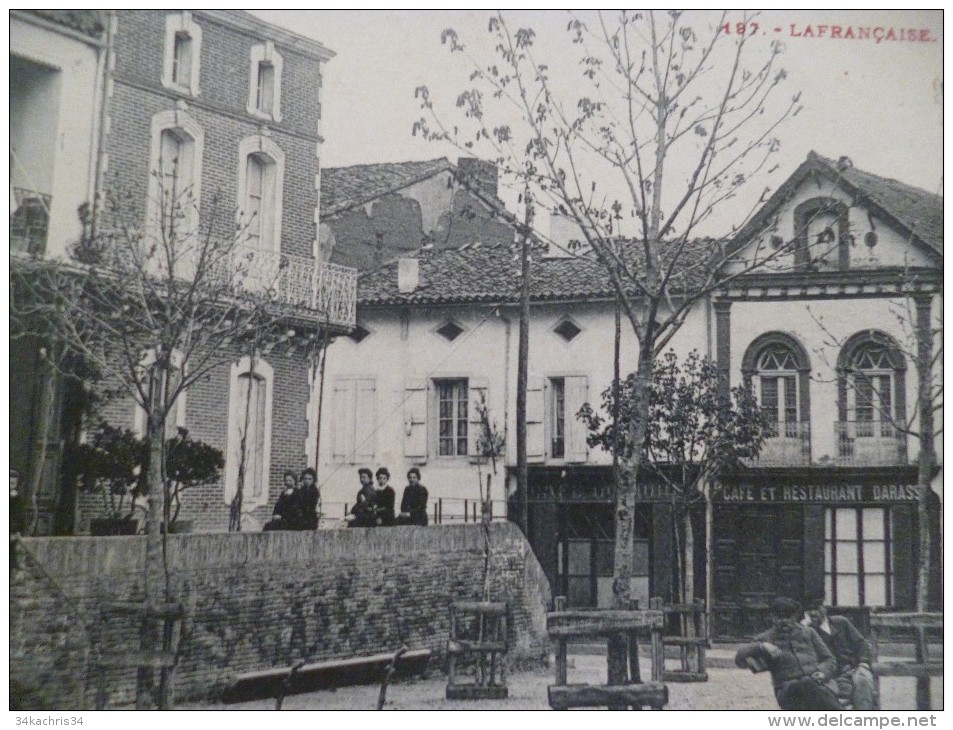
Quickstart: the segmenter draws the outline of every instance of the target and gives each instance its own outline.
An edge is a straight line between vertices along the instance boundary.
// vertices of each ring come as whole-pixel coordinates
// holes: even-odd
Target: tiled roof
[[[739,246],[761,231],[783,201],[787,199],[810,174],[818,174],[837,182],[858,199],[858,203],[868,205],[873,212],[894,223],[933,253],[943,255],[943,197],[915,187],[857,169],[846,158],[843,163],[826,158],[812,151],[804,162],[780,187],[734,238]]]
[[[102,12],[95,10],[62,9],[58,10],[31,9],[26,11],[54,23],[97,39],[105,29],[105,25]]]
[[[322,169],[321,192],[321,216],[326,217],[370,201],[419,181],[441,171],[454,169],[446,157],[432,160],[359,165],[344,167]]]
[[[360,276],[358,282],[358,301],[361,306],[406,303],[423,304],[518,301],[520,293],[520,264],[518,248],[510,244],[477,245],[460,248],[439,250],[422,249],[413,256],[419,260],[419,285],[413,293],[400,294],[397,287],[397,261]],[[530,279],[530,298],[535,301],[612,299],[614,292],[609,277],[601,263],[592,254],[580,257],[548,258],[543,256],[543,247],[536,245],[533,252]],[[690,274],[696,283],[709,272],[710,268],[698,266],[693,270],[683,267],[682,272],[671,288],[676,291]],[[704,258],[687,253],[680,257],[685,261],[701,262]],[[691,241],[693,247],[705,247],[710,250],[711,241]]]
[[[891,215],[919,238],[940,253],[943,249],[943,197],[889,178],[886,178],[851,167],[839,171],[842,178],[863,193],[877,206]],[[837,169],[837,163],[821,157],[823,161]]]

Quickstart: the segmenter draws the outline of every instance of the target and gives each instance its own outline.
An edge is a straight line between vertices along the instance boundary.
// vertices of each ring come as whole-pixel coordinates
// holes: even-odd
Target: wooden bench
[[[507,625],[507,604],[502,602],[457,601],[450,604],[450,634],[447,647],[448,661],[448,682],[446,688],[446,698],[454,700],[483,699],[504,699],[509,696],[506,683]],[[457,662],[469,659],[473,661],[474,673],[472,682],[458,682]],[[469,633],[465,629],[464,624],[469,624]]]
[[[294,666],[286,666],[247,671],[233,675],[227,689],[222,698],[224,703],[234,703],[255,699],[275,697],[278,693],[293,694],[318,688],[343,686],[354,684],[376,683],[394,658],[394,652],[371,655],[316,661]],[[428,665],[431,654],[430,649],[418,649],[402,652],[395,665],[398,674],[409,675],[421,672]],[[285,683],[293,677],[293,682]]]
[[[547,614],[547,632],[555,642],[555,684],[548,687],[549,704],[553,710],[567,710],[574,707],[595,707],[599,706],[661,709],[668,703],[668,689],[661,681],[664,661],[661,641],[665,615],[659,610],[565,610],[565,597],[556,597],[556,610]],[[607,645],[620,635],[624,635],[629,651],[629,666],[633,681],[623,685],[568,684],[568,642],[573,639],[598,637],[606,639]],[[646,633],[651,637],[651,682],[641,682],[638,665],[638,635]]]
[[[943,676],[943,659],[930,659],[929,642],[932,635],[935,642],[943,644],[943,613],[872,613],[870,617],[871,639],[873,659],[872,669],[876,692],[880,696],[880,677],[916,677],[916,710],[931,710],[931,697],[930,678]],[[915,660],[879,661],[881,643],[889,637],[891,641],[905,640],[913,643]]]
[[[704,682],[708,680],[706,664],[706,651],[710,646],[710,642],[705,602],[699,598],[688,604],[664,604],[660,598],[651,598],[649,604],[651,609],[663,611],[669,626],[673,617],[678,634],[672,635],[662,634],[662,648],[664,657],[666,647],[677,647],[680,665],[678,669],[668,670],[663,665],[662,680],[666,682]]]

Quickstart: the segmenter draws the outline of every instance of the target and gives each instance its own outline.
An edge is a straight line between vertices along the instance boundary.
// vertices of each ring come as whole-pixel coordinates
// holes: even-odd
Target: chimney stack
[[[458,172],[461,178],[465,180],[467,185],[480,191],[488,196],[498,200],[498,172],[495,164],[478,158],[470,157],[460,157],[457,164]]]
[[[419,260],[415,258],[400,258],[398,261],[398,291],[402,294],[412,293],[419,287]]]

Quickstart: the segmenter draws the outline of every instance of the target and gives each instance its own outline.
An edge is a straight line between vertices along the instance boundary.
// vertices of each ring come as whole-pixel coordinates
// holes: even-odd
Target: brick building
[[[681,358],[694,349],[718,362],[724,385],[750,385],[774,424],[759,460],[739,474],[724,474],[713,490],[709,541],[696,541],[695,595],[706,595],[706,556],[711,555],[710,595],[716,634],[739,636],[756,630],[773,596],[824,592],[829,603],[842,607],[913,608],[921,526],[917,513],[922,402],[917,364],[922,342],[935,351],[940,347],[942,260],[942,197],[812,154],[731,242],[741,258],[778,240],[798,242],[788,259],[741,277],[697,303],[670,344]],[[474,242],[453,250],[422,250],[363,274],[359,283],[357,328],[331,345],[324,394],[337,428],[321,435],[322,488],[327,502],[354,502],[359,466],[388,466],[399,497],[404,470],[418,465],[431,497],[430,513],[462,521],[461,509],[479,499],[478,475],[491,467],[475,455],[481,401],[507,438],[497,485],[505,479],[511,519],[518,520],[525,504],[530,518],[524,529],[556,595],[567,595],[574,606],[607,606],[611,599],[614,528],[611,455],[587,446],[584,425],[574,417],[584,402],[596,403],[613,378],[614,294],[602,268],[592,257],[567,257],[558,246],[536,245],[532,261],[527,425],[529,480],[527,493],[516,491],[515,410],[519,307],[519,258],[511,244]],[[636,510],[633,596],[674,598],[676,541],[671,496],[660,484],[641,484]],[[622,327],[621,372],[632,371],[637,345],[630,328]],[[932,472],[929,498],[937,536],[941,472]],[[817,241],[830,250],[814,261],[804,252]],[[939,364],[924,369],[935,386]],[[926,321],[931,334],[924,340],[920,322]],[[696,534],[706,534],[703,514]]]
[[[279,490],[281,470],[305,468],[305,440],[308,428],[309,359],[304,355],[308,345],[347,331],[354,318],[355,271],[319,261],[321,70],[334,54],[317,42],[267,24],[241,11],[117,11],[97,15],[98,34],[93,43],[100,77],[93,76],[92,86],[103,90],[95,104],[98,134],[92,135],[89,200],[122,194],[125,213],[146,228],[158,215],[165,179],[189,193],[198,228],[225,241],[242,231],[241,251],[250,276],[273,282],[275,300],[290,311],[280,346],[258,357],[253,375],[236,350],[233,366],[220,368],[190,388],[176,408],[176,425],[187,428],[190,436],[224,450],[226,457],[224,483],[186,493],[183,516],[201,530],[225,529],[236,478],[234,418],[239,392],[259,392],[250,421],[259,430],[250,495],[246,500],[248,530],[266,520]],[[98,503],[61,482],[57,461],[49,458],[41,476],[44,514],[59,513],[56,532],[84,531]],[[116,425],[143,430],[143,417],[132,399],[113,398],[97,413]],[[75,410],[48,423],[48,448],[61,451],[70,434],[76,435],[78,414]],[[62,257],[78,231],[53,231],[44,246],[30,255]],[[107,206],[97,207],[95,224],[103,231],[117,223]],[[24,12],[23,28],[50,24],[48,17]],[[31,54],[31,42],[24,39],[22,52],[15,41],[10,62]],[[65,80],[58,88],[73,114],[72,84]],[[22,404],[26,419],[37,410],[35,401]],[[26,464],[36,461],[25,444],[21,461]],[[40,531],[54,530],[50,516],[41,520]],[[34,417],[32,431],[43,430]]]

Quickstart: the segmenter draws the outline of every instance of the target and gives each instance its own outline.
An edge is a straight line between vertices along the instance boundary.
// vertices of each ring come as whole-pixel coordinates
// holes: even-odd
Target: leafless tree
[[[12,268],[13,336],[42,337],[50,354],[47,358],[65,377],[83,377],[92,388],[107,391],[109,395],[133,399],[144,412],[149,453],[145,594],[148,606],[170,599],[160,522],[170,505],[169,481],[164,474],[167,425],[173,426],[178,399],[195,384],[244,353],[256,357],[255,349],[288,337],[281,326],[283,311],[277,297],[284,267],[279,257],[267,257],[247,244],[247,222],[238,222],[214,200],[204,202],[201,217],[191,187],[180,190],[176,174],[153,173],[154,193],[145,218],[134,194],[114,189],[103,195],[99,229],[93,230],[88,216],[83,236],[71,249],[69,260],[41,259],[16,260]],[[152,673],[141,670],[136,704],[143,708],[154,704]],[[143,651],[154,649],[159,634],[154,621],[141,635]],[[177,163],[159,168],[177,170]]]
[[[490,158],[520,186],[530,185],[537,208],[566,216],[580,227],[579,243],[602,263],[638,345],[635,375],[640,408],[628,424],[631,443],[643,443],[649,423],[648,407],[653,365],[699,300],[729,281],[790,253],[793,242],[746,251],[744,258],[733,261],[733,237],[699,238],[715,216],[753,180],[774,170],[771,157],[779,149],[778,126],[799,111],[799,93],[779,98],[786,74],[779,66],[780,45],[755,38],[756,18],[747,12],[711,23],[679,11],[636,13],[623,11],[588,22],[570,14],[565,41],[550,47],[552,62],[542,60],[546,52],[532,28],[512,28],[502,15],[495,15],[487,25],[493,47],[491,59],[471,52],[454,30],[444,30],[443,42],[472,65],[471,85],[456,98],[458,124],[451,124],[426,87],[416,89],[423,113],[413,132]],[[613,593],[616,607],[629,606],[634,498],[639,459],[620,462],[621,480],[615,509],[616,536]],[[765,188],[735,221],[741,227],[771,192]],[[614,661],[616,682],[625,662]]]

